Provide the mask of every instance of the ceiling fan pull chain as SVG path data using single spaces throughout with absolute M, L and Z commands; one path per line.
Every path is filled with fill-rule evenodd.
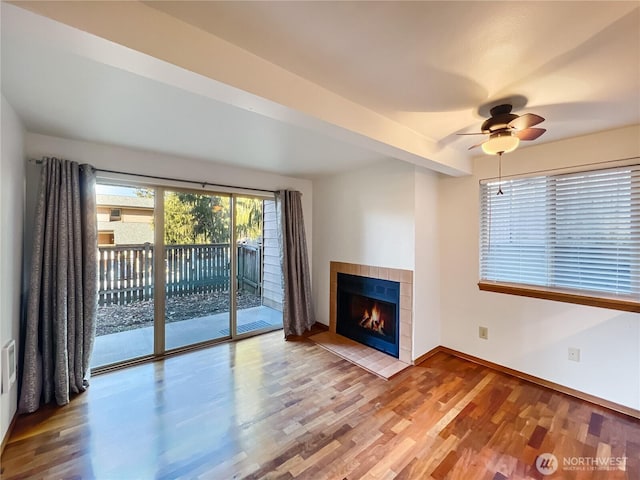
M 502 195 L 504 194 L 501 187 L 502 182 L 501 177 L 501 170 L 502 152 L 500 152 L 498 153 L 499 161 L 499 181 L 498 190 L 496 195 Z

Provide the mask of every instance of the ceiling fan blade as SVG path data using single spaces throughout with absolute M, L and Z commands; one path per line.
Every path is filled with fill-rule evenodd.
M 482 142 L 480 143 L 479 143 L 468 148 L 468 150 L 471 150 L 475 148 L 479 147 L 486 142 Z
M 546 132 L 546 129 L 540 128 L 528 128 L 513 133 L 521 140 L 528 141 L 534 140 L 541 136 L 542 134 Z
M 471 133 L 457 133 L 457 135 L 486 135 L 486 133 L 480 132 L 475 132 Z
M 541 116 L 534 114 L 528 113 L 514 119 L 508 123 L 508 126 L 517 130 L 523 130 L 538 124 L 546 120 Z

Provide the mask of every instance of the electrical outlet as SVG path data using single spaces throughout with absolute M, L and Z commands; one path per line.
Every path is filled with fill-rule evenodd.
M 480 326 L 479 329 L 479 338 L 483 339 L 488 340 L 488 328 L 486 327 Z
M 580 362 L 580 349 L 576 348 L 569 347 L 568 350 L 568 359 L 572 361 L 579 362 Z

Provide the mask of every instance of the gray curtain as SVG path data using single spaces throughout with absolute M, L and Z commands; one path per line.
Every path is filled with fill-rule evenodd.
M 37 410 L 41 403 L 55 402 L 59 405 L 68 404 L 71 393 L 83 392 L 88 385 L 89 364 L 95 333 L 97 286 L 96 264 L 97 246 L 97 224 L 95 200 L 95 173 L 91 166 L 54 158 L 45 158 L 42 165 L 33 238 L 33 248 L 27 305 L 22 334 L 24 341 L 22 361 L 22 378 L 19 405 L 20 412 L 27 413 Z
M 311 292 L 311 283 L 301 199 L 302 194 L 296 191 L 282 190 L 276 193 L 276 202 L 277 216 L 280 223 L 281 256 L 284 284 L 283 323 L 285 337 L 292 335 L 301 335 L 315 323 L 312 305 Z

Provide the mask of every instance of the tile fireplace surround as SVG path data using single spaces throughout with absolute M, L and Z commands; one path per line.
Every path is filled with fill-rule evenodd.
M 329 331 L 334 334 L 336 333 L 337 291 L 337 274 L 342 273 L 399 282 L 400 286 L 399 338 L 399 361 L 408 364 L 412 364 L 413 303 L 413 271 L 406 270 L 331 261 L 330 266 L 330 308 Z

